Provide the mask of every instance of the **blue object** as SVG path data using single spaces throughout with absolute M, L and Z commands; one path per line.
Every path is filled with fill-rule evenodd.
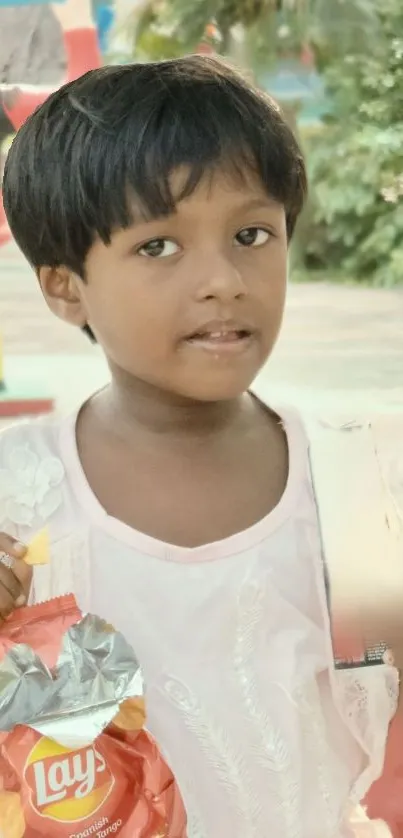
M 108 47 L 109 35 L 114 23 L 115 17 L 114 9 L 107 3 L 102 3 L 97 6 L 96 9 L 95 17 L 99 40 L 101 52 L 106 53 Z
M 266 72 L 261 75 L 259 80 L 262 85 L 273 97 L 281 102 L 292 101 L 302 101 L 312 99 L 320 96 L 323 92 L 323 83 L 316 71 L 309 68 L 304 67 L 300 62 L 291 60 L 287 61 L 283 60 L 278 62 L 277 67 L 271 72 Z
M 0 8 L 6 8 L 27 6 L 42 5 L 46 5 L 45 4 L 49 5 L 49 0 L 0 0 Z M 54 2 L 64 3 L 66 0 L 54 0 Z
M 262 87 L 281 104 L 295 102 L 300 105 L 299 119 L 302 123 L 311 124 L 318 122 L 327 111 L 327 105 L 323 80 L 314 69 L 306 68 L 298 60 L 278 61 L 277 66 L 271 71 L 262 72 L 258 80 Z

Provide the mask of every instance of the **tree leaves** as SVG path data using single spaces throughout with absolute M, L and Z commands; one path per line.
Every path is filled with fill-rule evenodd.
M 313 145 L 308 159 L 313 189 L 316 198 L 315 217 L 316 226 L 307 247 L 309 259 L 320 265 L 352 272 L 355 277 L 387 285 L 403 282 L 403 174 L 402 153 L 403 119 L 403 40 L 399 35 L 403 30 L 403 7 L 400 0 L 373 0 L 371 6 L 377 17 L 375 28 L 377 34 L 371 42 L 371 49 L 364 52 L 358 48 L 343 58 L 335 58 L 326 71 L 327 90 L 332 102 L 332 110 L 326 127 Z
M 214 20 L 223 34 L 221 42 L 215 44 L 218 51 L 226 51 L 230 31 L 235 27 L 243 27 L 244 31 L 248 62 L 253 69 L 271 64 L 276 57 L 285 51 L 298 55 L 305 44 L 311 44 L 315 49 L 320 66 L 328 61 L 330 56 L 343 54 L 360 45 L 364 51 L 378 24 L 372 3 L 367 0 L 191 0 L 150 0 L 142 15 L 142 19 L 137 30 L 137 48 L 142 55 L 151 49 L 151 58 L 169 57 L 180 49 L 184 52 L 193 51 L 204 37 L 206 26 Z

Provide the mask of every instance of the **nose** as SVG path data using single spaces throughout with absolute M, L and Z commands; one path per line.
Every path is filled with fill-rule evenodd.
M 235 299 L 244 297 L 247 293 L 247 288 L 241 273 L 230 257 L 224 254 L 206 254 L 200 254 L 200 266 L 197 272 L 196 296 L 199 301 L 215 299 L 225 303 L 233 301 Z

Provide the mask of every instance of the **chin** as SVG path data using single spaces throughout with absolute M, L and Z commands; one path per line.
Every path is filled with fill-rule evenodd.
M 255 376 L 235 380 L 228 379 L 220 381 L 218 380 L 198 380 L 193 386 L 188 388 L 181 394 L 190 400 L 202 402 L 206 403 L 231 401 L 236 399 L 243 395 L 251 386 L 254 380 Z

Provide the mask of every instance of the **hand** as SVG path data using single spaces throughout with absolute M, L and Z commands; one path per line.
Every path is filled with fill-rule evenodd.
M 75 29 L 90 28 L 94 27 L 91 0 L 65 0 L 65 2 L 55 3 L 51 3 L 51 8 L 54 14 L 64 31 Z
M 338 657 L 347 659 L 356 657 L 356 652 L 360 652 L 365 647 L 375 649 L 381 645 L 386 647 L 386 651 L 383 656 L 383 662 L 403 671 L 403 611 L 402 602 L 397 600 L 394 604 L 391 600 L 386 607 L 382 606 L 382 602 L 372 602 L 370 610 L 365 613 L 357 613 L 346 615 L 343 621 L 343 633 L 336 633 L 337 640 L 335 644 Z
M 21 544 L 13 538 L 5 533 L 0 533 L 0 552 L 9 556 L 11 560 L 12 568 L 0 561 L 0 620 L 5 620 L 16 609 L 26 604 L 32 577 L 32 568 L 25 564 L 23 559 L 27 551 L 27 547 Z

